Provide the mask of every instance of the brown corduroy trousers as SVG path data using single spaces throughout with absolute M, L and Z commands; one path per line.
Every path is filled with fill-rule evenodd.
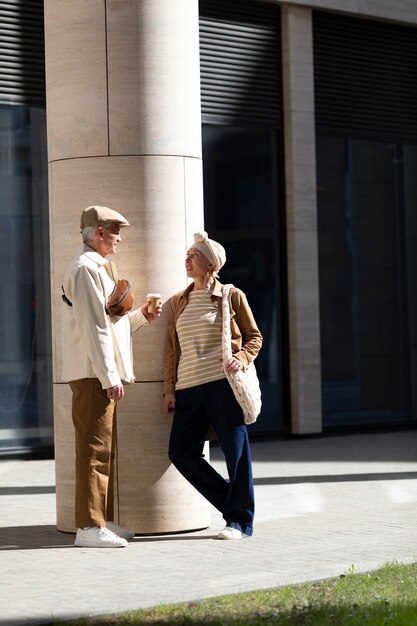
M 85 378 L 69 382 L 72 392 L 72 417 L 75 430 L 76 474 L 75 513 L 75 524 L 77 528 L 96 526 L 105 526 L 107 521 L 113 521 L 114 477 L 114 465 L 116 434 L 116 402 L 107 398 L 106 392 L 102 387 L 98 379 L 92 378 Z

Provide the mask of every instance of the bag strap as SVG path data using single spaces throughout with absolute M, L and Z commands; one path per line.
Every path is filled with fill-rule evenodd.
M 62 293 L 61 297 L 62 299 L 67 305 L 71 307 L 73 306 L 71 301 L 67 298 L 63 285 L 61 285 Z
M 118 274 L 116 265 L 112 261 L 108 261 L 108 262 L 104 264 L 104 268 L 109 276 L 113 281 L 117 286 L 118 280 Z
M 232 356 L 231 341 L 231 335 L 230 322 L 231 318 L 230 313 L 230 306 L 229 299 L 230 289 L 234 288 L 234 284 L 227 284 L 223 285 L 222 292 L 222 355 L 224 365 Z
M 113 262 L 109 261 L 99 267 L 104 267 L 107 273 L 110 278 L 115 284 L 114 290 L 116 289 L 118 282 L 118 277 L 116 265 Z M 98 274 L 102 285 L 103 291 L 105 298 L 105 310 L 108 315 L 107 305 L 107 301 L 105 285 L 99 271 Z

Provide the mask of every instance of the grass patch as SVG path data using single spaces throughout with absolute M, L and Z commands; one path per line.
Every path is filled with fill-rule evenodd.
M 356 574 L 353 568 L 340 578 L 324 581 L 230 595 L 195 602 L 172 605 L 162 605 L 151 609 L 125 613 L 120 615 L 71 621 L 72 626 L 199 626 L 263 626 L 267 625 L 288 626 L 417 626 L 417 564 L 403 565 L 393 563 L 373 572 Z

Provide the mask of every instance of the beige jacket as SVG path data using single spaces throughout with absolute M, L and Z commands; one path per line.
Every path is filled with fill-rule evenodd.
M 232 349 L 233 355 L 242 363 L 244 371 L 251 361 L 255 359 L 262 346 L 262 336 L 258 328 L 244 292 L 237 288 L 233 288 L 230 292 L 231 328 Z M 167 303 L 169 310 L 168 326 L 165 343 L 164 356 L 164 394 L 175 392 L 175 386 L 177 379 L 177 370 L 181 352 L 176 327 L 177 320 L 187 305 L 189 292 L 193 289 L 193 282 L 187 289 L 172 296 Z M 222 289 L 222 284 L 216 279 L 211 300 L 217 300 L 221 307 Z
M 63 302 L 62 322 L 63 378 L 66 382 L 83 378 L 98 378 L 104 389 L 126 382 L 134 382 L 133 359 L 131 333 L 148 323 L 139 308 L 120 318 L 107 316 L 104 304 L 116 285 L 103 267 L 109 261 L 84 244 L 83 252 L 75 257 L 69 265 L 63 283 L 65 294 L 72 304 L 72 307 Z

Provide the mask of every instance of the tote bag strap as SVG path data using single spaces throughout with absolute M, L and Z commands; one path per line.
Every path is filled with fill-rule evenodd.
M 222 294 L 222 356 L 224 365 L 232 356 L 231 342 L 230 313 L 230 307 L 229 298 L 230 290 L 235 286 L 232 284 L 223 285 Z

